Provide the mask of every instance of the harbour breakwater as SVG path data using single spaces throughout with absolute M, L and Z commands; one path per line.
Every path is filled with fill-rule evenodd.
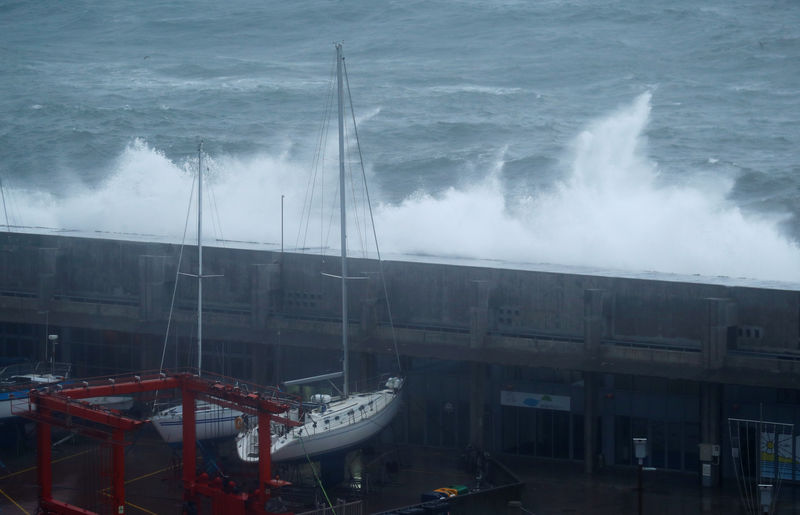
M 400 355 L 526 366 L 545 366 L 583 371 L 644 374 L 659 377 L 792 388 L 800 383 L 800 292 L 794 290 L 517 270 L 429 263 L 352 259 L 351 274 L 363 278 L 352 282 L 348 299 L 353 352 L 391 354 L 396 340 Z M 171 244 L 33 234 L 6 233 L 1 253 L 0 322 L 135 334 L 160 348 L 168 318 L 189 323 L 196 311 L 196 280 L 175 274 L 181 258 L 181 272 L 191 273 L 197 269 L 195 253 Z M 215 247 L 204 247 L 204 268 L 216 277 L 204 281 L 204 336 L 251 346 L 255 355 L 274 344 L 332 350 L 339 348 L 341 290 L 338 282 L 324 274 L 339 275 L 339 260 L 317 255 Z M 136 352 L 139 368 L 158 368 L 159 348 Z

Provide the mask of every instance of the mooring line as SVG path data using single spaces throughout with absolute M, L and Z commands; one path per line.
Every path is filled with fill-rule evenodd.
M 25 509 L 12 498 L 1 489 L 0 488 L 0 493 L 4 496 L 12 503 L 21 511 L 26 515 L 31 515 Z

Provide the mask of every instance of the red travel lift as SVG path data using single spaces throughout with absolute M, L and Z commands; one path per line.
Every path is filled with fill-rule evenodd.
M 279 515 L 265 510 L 273 489 L 290 484 L 271 477 L 270 435 L 271 419 L 290 426 L 299 424 L 276 415 L 288 412 L 290 399 L 279 397 L 276 393 L 264 394 L 244 391 L 234 386 L 187 373 L 170 374 L 154 373 L 147 377 L 139 376 L 109 379 L 103 384 L 90 384 L 87 380 L 68 388 L 59 386 L 30 392 L 28 410 L 14 413 L 37 422 L 37 442 L 38 480 L 40 488 L 40 513 L 90 515 L 90 511 L 52 498 L 51 437 L 51 426 L 75 428 L 72 419 L 77 418 L 111 429 L 112 457 L 112 476 L 111 495 L 114 513 L 125 514 L 124 467 L 125 434 L 147 422 L 126 417 L 112 411 L 80 401 L 86 398 L 178 389 L 182 391 L 183 421 L 183 481 L 185 506 L 196 505 L 199 496 L 210 497 L 213 513 L 239 515 L 261 514 L 266 515 Z M 235 493 L 219 479 L 209 480 L 207 474 L 196 475 L 196 445 L 195 402 L 196 398 L 257 416 L 259 444 L 259 486 L 251 493 Z M 108 432 L 86 427 L 77 429 L 83 434 L 108 441 Z M 292 515 L 284 511 L 281 515 Z

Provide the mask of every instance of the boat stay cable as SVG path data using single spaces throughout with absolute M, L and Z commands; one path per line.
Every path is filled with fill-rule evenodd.
M 300 218 L 301 222 L 298 227 L 298 231 L 295 244 L 295 248 L 301 252 L 305 251 L 308 238 L 308 233 L 311 223 L 311 212 L 314 205 L 314 199 L 318 179 L 322 174 L 321 170 L 326 152 L 331 116 L 335 98 L 335 89 L 333 85 L 336 72 L 336 65 L 334 60 L 331 68 L 329 82 L 330 86 L 328 91 L 320 123 L 320 128 L 311 166 L 312 172 L 309 177 Z M 322 199 L 320 203 L 324 212 L 324 181 L 320 180 L 320 195 Z M 323 243 L 323 227 L 321 223 L 320 228 L 320 243 Z
M 363 156 L 360 145 L 349 83 L 346 65 L 346 61 L 343 60 L 343 72 L 348 99 L 352 120 L 355 139 L 363 181 L 366 199 L 366 203 L 368 208 L 376 250 L 377 258 L 383 291 L 386 304 L 396 361 L 399 371 L 402 372 L 402 368 L 399 353 L 397 342 L 396 333 L 394 325 L 383 266 L 373 213 L 365 171 Z
M 163 372 L 167 346 L 172 322 L 177 291 L 183 254 L 185 246 L 189 223 L 192 203 L 194 195 L 195 183 L 198 178 L 194 177 L 192 182 L 188 204 L 186 217 L 183 234 L 180 247 L 172 295 L 170 305 L 165 334 L 159 371 Z M 154 402 L 154 411 L 156 408 L 157 403 Z
M 7 232 L 11 232 L 11 227 L 9 224 L 9 220 L 8 216 L 7 205 L 2 181 L 2 177 L 0 175 L 0 194 L 2 197 L 3 207 L 5 218 L 5 224 Z

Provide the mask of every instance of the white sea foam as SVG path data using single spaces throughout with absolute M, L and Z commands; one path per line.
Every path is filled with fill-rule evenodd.
M 721 180 L 702 189 L 672 186 L 659 182 L 657 166 L 647 159 L 644 131 L 650 114 L 650 93 L 641 95 L 631 104 L 586 128 L 576 139 L 568 177 L 551 192 L 509 206 L 495 170 L 486 181 L 463 190 L 451 189 L 437 199 L 423 193 L 382 211 L 381 224 L 390 230 L 386 239 L 394 249 L 409 252 L 522 262 L 541 262 L 635 271 L 646 270 L 668 273 L 739 277 L 798 282 L 800 278 L 800 249 L 779 232 L 780 218 L 746 216 L 725 198 L 732 184 Z
M 649 93 L 585 128 L 575 139 L 564 180 L 547 193 L 512 201 L 504 192 L 502 151 L 482 181 L 460 189 L 453 187 L 436 196 L 420 191 L 397 204 L 380 203 L 380 192 L 373 190 L 377 229 L 383 254 L 420 255 L 487 260 L 511 263 L 547 263 L 622 270 L 737 277 L 794 282 L 800 281 L 800 249 L 779 232 L 780 218 L 747 216 L 726 198 L 731 184 L 722 180 L 699 187 L 673 186 L 660 181 L 657 164 L 648 159 L 645 132 L 651 110 Z M 335 171 L 323 187 L 308 180 L 308 165 L 290 160 L 288 150 L 279 154 L 242 157 L 220 155 L 207 158 L 206 240 L 220 239 L 260 242 L 277 247 L 283 232 L 286 247 L 338 247 L 337 182 Z M 143 141 L 137 139 L 120 155 L 107 181 L 95 188 L 81 188 L 61 197 L 37 192 L 7 191 L 5 196 L 15 198 L 14 223 L 94 232 L 157 235 L 179 241 L 188 215 L 191 235 L 195 227 L 187 208 L 196 168 L 196 155 L 177 164 Z M 363 209 L 349 219 L 351 248 L 366 248 L 372 232 L 364 225 L 370 214 Z M 306 202 L 312 191 L 316 198 L 324 198 L 325 210 L 313 208 L 308 226 Z M 326 156 L 322 161 L 335 167 L 337 159 Z M 281 228 L 281 200 L 284 196 L 284 224 Z M 368 119 L 379 114 L 376 109 L 364 116 Z M 332 143 L 327 151 L 336 153 Z
M 497 87 L 468 84 L 459 84 L 461 85 L 435 86 L 429 88 L 430 92 L 445 94 L 472 93 L 495 95 L 499 96 L 519 93 L 524 91 L 520 88 Z

